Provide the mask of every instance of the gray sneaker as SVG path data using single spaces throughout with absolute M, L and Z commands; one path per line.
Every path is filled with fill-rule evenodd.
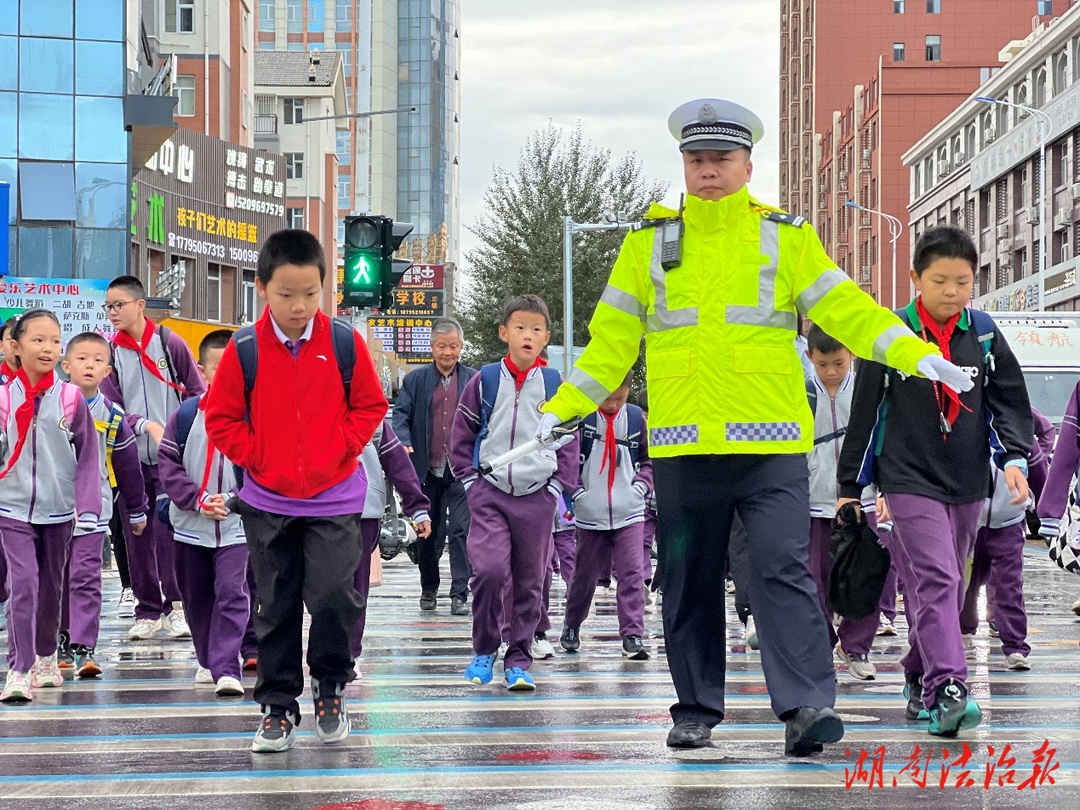
M 876 675 L 876 669 L 875 665 L 869 662 L 867 654 L 855 653 L 848 653 L 843 650 L 842 646 L 838 645 L 836 649 L 838 657 L 848 665 L 848 670 L 852 677 L 861 680 L 874 680 Z
M 251 744 L 251 751 L 257 753 L 273 753 L 285 751 L 292 747 L 295 741 L 294 728 L 299 719 L 293 712 L 275 706 L 263 706 L 263 720 Z
M 351 730 L 351 724 L 343 697 L 344 685 L 338 682 L 312 680 L 312 692 L 314 700 L 317 736 L 325 744 L 336 743 L 346 738 Z

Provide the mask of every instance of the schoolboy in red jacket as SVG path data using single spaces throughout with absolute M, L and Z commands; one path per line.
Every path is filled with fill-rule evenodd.
M 238 500 L 257 588 L 255 629 L 258 640 L 258 677 L 254 694 L 265 716 L 252 744 L 254 752 L 277 752 L 291 747 L 300 717 L 297 699 L 303 691 L 302 628 L 305 602 L 311 615 L 307 660 L 311 674 L 318 737 L 326 744 L 346 738 L 351 727 L 342 696 L 345 684 L 356 678 L 349 640 L 364 608 L 353 582 L 361 551 L 360 522 L 367 484 L 357 459 L 389 408 L 365 343 L 354 332 L 355 360 L 348 399 L 336 358 L 330 318 L 318 310 L 327 268 L 322 248 L 314 235 L 300 229 L 272 233 L 259 253 L 256 288 L 268 307 L 254 329 L 258 362 L 252 390 L 248 393 L 235 341 L 227 347 L 219 365 L 213 391 L 206 399 L 206 430 L 215 447 L 246 472 Z

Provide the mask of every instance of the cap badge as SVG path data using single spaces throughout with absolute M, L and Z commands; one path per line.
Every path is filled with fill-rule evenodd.
M 712 124 L 717 122 L 718 118 L 715 108 L 710 104 L 706 103 L 701 106 L 698 115 L 698 122 L 705 124 Z

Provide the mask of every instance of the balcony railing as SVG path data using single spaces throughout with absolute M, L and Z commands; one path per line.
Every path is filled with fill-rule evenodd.
M 260 114 L 255 116 L 255 134 L 278 134 L 278 116 L 275 114 Z

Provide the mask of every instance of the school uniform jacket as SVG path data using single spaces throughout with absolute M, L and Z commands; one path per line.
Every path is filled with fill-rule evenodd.
M 387 480 L 400 494 L 404 511 L 414 522 L 419 523 L 430 520 L 428 510 L 430 506 L 428 498 L 422 492 L 420 482 L 409 456 L 395 432 L 389 419 L 384 419 L 381 430 L 364 449 L 360 459 L 368 482 L 362 519 L 379 519 L 383 517 L 387 501 Z
M 1037 508 L 1038 516 L 1045 529 L 1057 530 L 1068 506 L 1070 492 L 1073 477 L 1080 473 L 1080 429 L 1078 429 L 1078 417 L 1080 417 L 1080 383 L 1078 383 L 1071 396 L 1059 431 L 1049 472 Z
M 157 325 L 146 349 L 147 356 L 156 364 L 163 377 L 183 387 L 183 394 L 155 377 L 144 365 L 140 357 L 135 351 L 113 345 L 112 373 L 102 381 L 101 390 L 109 399 L 124 409 L 137 436 L 141 463 L 148 465 L 157 464 L 158 446 L 145 431 L 146 422 L 154 422 L 164 426 L 182 400 L 205 393 L 205 385 L 189 347 L 177 333 L 170 331 L 166 340 L 168 353 L 166 358 L 166 345 L 162 342 Z M 170 364 L 175 376 L 170 372 Z
M 841 451 L 850 418 L 852 399 L 855 388 L 855 374 L 850 371 L 841 384 L 835 397 L 831 397 L 815 371 L 807 383 L 816 390 L 817 400 L 814 410 L 814 448 L 808 455 L 810 503 L 810 515 L 814 518 L 831 519 L 835 517 L 835 507 L 840 495 L 837 473 Z M 873 487 L 868 487 L 860 496 L 863 507 L 869 511 L 876 511 L 876 492 Z
M 206 489 L 200 489 L 206 471 L 208 455 L 211 449 L 206 430 L 204 411 L 200 407 L 192 423 L 182 457 L 178 443 L 178 413 L 174 413 L 167 422 L 159 454 L 160 477 L 163 490 L 171 501 L 169 513 L 175 539 L 179 542 L 205 547 L 216 548 L 242 544 L 246 542 L 240 515 L 231 511 L 223 522 L 202 516 L 199 504 L 201 499 L 209 495 L 224 494 L 226 503 L 232 498 L 237 489 L 234 465 L 214 448 Z
M 14 466 L 0 482 L 0 516 L 27 523 L 53 525 L 75 520 L 80 528 L 96 530 L 102 507 L 102 494 L 97 433 L 89 408 L 80 393 L 76 396 L 74 416 L 69 425 L 61 399 L 61 387 L 69 384 L 58 380 L 37 401 L 36 412 L 20 455 Z M 10 403 L 7 421 L 0 433 L 0 469 L 6 466 L 8 457 L 17 443 L 16 411 L 26 398 L 22 381 L 15 379 L 8 384 Z
M 959 395 L 963 406 L 948 436 L 943 436 L 934 384 L 931 380 L 909 376 L 875 362 L 862 362 L 857 375 L 851 413 L 838 470 L 841 497 L 859 498 L 864 486 L 875 482 L 882 493 L 921 495 L 949 505 L 981 501 L 990 495 L 990 457 L 1002 469 L 1007 461 L 1028 458 L 1034 436 L 1030 402 L 1020 365 L 996 326 L 991 340 L 992 370 L 968 314 L 964 310 L 950 341 L 952 362 L 969 373 L 975 384 L 972 390 Z M 917 334 L 923 331 L 913 305 L 904 312 Z M 934 341 L 928 331 L 926 340 Z
M 645 518 L 646 498 L 652 491 L 652 465 L 648 456 L 647 427 L 642 419 L 643 430 L 639 436 L 629 436 L 628 409 L 638 407 L 625 404 L 616 415 L 614 421 L 615 436 L 619 439 L 640 442 L 639 465 L 634 465 L 629 447 L 618 445 L 615 481 L 609 492 L 609 469 L 604 462 L 608 425 L 607 420 L 598 412 L 596 419 L 596 434 L 592 443 L 589 457 L 583 460 L 580 467 L 581 486 L 573 495 L 575 522 L 579 528 L 596 531 L 616 530 L 635 523 L 643 523 Z
M 148 507 L 136 437 L 127 422 L 122 420 L 118 423 L 114 443 L 110 454 L 108 446 L 108 435 L 114 411 L 123 414 L 123 410 L 109 401 L 107 397 L 99 392 L 96 396 L 86 401 L 95 425 L 98 442 L 102 505 L 97 525 L 93 530 L 76 529 L 75 536 L 87 534 L 108 532 L 113 512 L 113 494 L 109 468 L 111 466 L 120 494 L 124 499 L 130 522 L 134 524 L 145 520 Z
M 523 443 L 534 439 L 540 416 L 540 409 L 547 401 L 544 379 L 539 366 L 530 370 L 520 390 L 516 389 L 515 380 L 503 360 L 500 364 L 499 386 L 489 419 L 487 436 L 481 443 L 479 457 L 482 464 Z M 580 478 L 578 468 L 578 441 L 576 437 L 561 447 L 550 445 L 484 477 L 493 485 L 512 496 L 527 495 L 547 487 L 558 500 L 563 491 L 576 491 Z M 481 424 L 481 374 L 476 374 L 468 383 L 461 396 L 451 435 L 451 463 L 454 476 L 469 488 L 479 474 L 474 464 L 474 451 Z

